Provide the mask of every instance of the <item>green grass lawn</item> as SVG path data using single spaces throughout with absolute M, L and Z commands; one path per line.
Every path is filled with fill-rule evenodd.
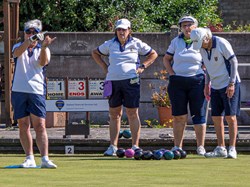
M 238 159 L 222 159 L 224 158 L 208 159 L 194 155 L 188 155 L 187 159 L 175 160 L 145 160 L 123 159 L 108 157 L 104 157 L 101 155 L 74 155 L 70 156 L 62 155 L 50 155 L 50 158 L 58 165 L 58 169 L 6 169 L 5 166 L 12 165 L 17 165 L 23 162 L 25 155 L 1 154 L 0 157 L 0 187 L 33 186 L 37 186 L 42 187 L 46 186 L 53 187 L 59 186 L 61 187 L 65 186 L 74 187 L 83 186 L 90 187 L 94 186 L 107 187 L 112 186 L 119 187 L 128 186 L 173 187 L 177 186 L 198 187 L 209 186 L 214 187 L 245 186 L 249 186 L 250 178 L 250 155 L 238 155 Z M 38 166 L 40 163 L 40 158 L 36 154 L 36 159 Z

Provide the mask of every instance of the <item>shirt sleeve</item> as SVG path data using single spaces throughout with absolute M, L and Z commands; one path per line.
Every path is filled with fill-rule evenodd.
M 98 51 L 103 55 L 108 56 L 109 54 L 110 42 L 112 41 L 108 40 L 110 41 L 106 41 L 97 48 Z
M 236 81 L 236 77 L 238 70 L 238 61 L 236 57 L 233 58 L 229 60 L 229 61 L 231 65 L 230 80 L 231 83 L 235 83 Z
M 220 46 L 223 56 L 228 60 L 232 59 L 235 55 L 231 45 L 226 39 L 222 38 L 221 38 L 220 42 Z
M 152 49 L 149 45 L 144 42 L 140 41 L 142 40 L 136 39 L 139 41 L 137 41 L 139 45 L 139 49 L 138 52 L 140 55 L 147 56 L 152 50 Z
M 15 43 L 12 49 L 12 53 L 13 53 L 15 49 L 19 47 L 22 43 L 20 42 L 16 44 Z
M 175 52 L 176 48 L 175 45 L 177 41 L 177 38 L 174 38 L 171 42 L 166 52 L 166 54 L 173 56 Z

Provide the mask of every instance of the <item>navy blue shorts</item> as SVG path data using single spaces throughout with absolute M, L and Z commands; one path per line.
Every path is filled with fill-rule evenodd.
M 112 81 L 112 94 L 109 99 L 109 106 L 112 108 L 117 107 L 123 105 L 124 107 L 131 108 L 137 108 L 139 107 L 140 99 L 140 81 L 138 77 L 135 77 L 137 78 L 122 80 L 116 81 Z
M 232 98 L 228 98 L 226 92 L 227 87 L 218 90 L 212 89 L 211 90 L 211 115 L 214 116 L 232 116 L 236 115 L 239 116 L 240 114 L 240 91 L 240 83 L 236 83 L 235 86 L 235 90 L 234 94 Z
M 12 92 L 11 96 L 11 100 L 14 111 L 14 120 L 16 120 L 30 115 L 30 113 L 34 114 L 34 115 L 42 118 L 46 118 L 46 111 L 45 96 L 43 95 L 34 94 L 28 93 L 16 92 Z
M 204 95 L 205 76 L 202 74 L 201 74 L 194 76 L 190 77 L 186 77 L 174 75 L 170 76 L 169 79 L 168 91 L 171 102 L 172 108 L 172 112 L 173 116 L 178 116 L 188 114 L 188 106 L 189 104 L 189 108 L 192 118 L 194 124 L 202 124 L 206 122 L 206 110 L 207 102 Z

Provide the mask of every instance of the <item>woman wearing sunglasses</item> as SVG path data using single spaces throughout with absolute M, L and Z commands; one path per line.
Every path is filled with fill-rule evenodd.
M 19 167 L 28 168 L 36 167 L 36 163 L 34 159 L 32 135 L 30 131 L 31 123 L 36 133 L 36 142 L 42 157 L 41 160 L 41 168 L 54 168 L 58 167 L 48 158 L 48 139 L 45 124 L 46 113 L 45 100 L 45 81 L 44 72 L 45 66 L 50 62 L 50 51 L 48 47 L 55 39 L 48 36 L 44 38 L 44 34 L 42 32 L 42 24 L 40 20 L 35 19 L 25 23 L 24 28 L 24 41 L 14 45 L 12 50 L 15 64 L 15 69 L 13 79 L 11 99 L 14 112 L 14 120 L 17 120 L 19 128 L 20 140 L 26 156 L 25 161 Z M 41 41 L 41 44 L 38 42 Z
M 171 150 L 182 150 L 183 146 L 183 142 L 185 129 L 188 121 L 188 113 L 190 113 L 195 130 L 197 147 L 196 151 L 198 155 L 202 155 L 203 156 L 206 152 L 204 147 L 206 130 L 206 109 L 207 103 L 203 93 L 203 91 L 205 84 L 205 73 L 202 67 L 202 58 L 200 53 L 193 49 L 193 44 L 190 38 L 190 32 L 198 26 L 198 22 L 193 16 L 185 15 L 178 20 L 179 27 L 181 31 L 180 35 L 174 38 L 169 46 L 163 59 L 163 63 L 166 69 L 169 74 L 169 79 L 168 92 L 170 97 L 172 108 L 173 120 L 174 146 Z

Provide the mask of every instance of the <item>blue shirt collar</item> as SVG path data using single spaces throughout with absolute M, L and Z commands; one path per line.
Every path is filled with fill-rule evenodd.
M 184 36 L 184 33 L 182 33 L 177 37 L 182 38 L 184 38 L 185 34 Z
M 125 45 L 129 42 L 133 40 L 133 39 L 134 38 L 129 36 L 127 42 L 126 40 Z M 119 42 L 120 44 L 120 42 L 117 36 L 115 37 L 115 41 Z
M 129 36 L 128 40 L 125 42 L 124 46 L 122 46 L 117 36 L 116 36 L 114 40 L 115 41 L 117 41 L 120 45 L 120 50 L 121 52 L 125 51 L 125 48 L 126 44 L 133 40 L 133 38 Z
M 212 36 L 212 48 L 216 48 L 216 36 Z

